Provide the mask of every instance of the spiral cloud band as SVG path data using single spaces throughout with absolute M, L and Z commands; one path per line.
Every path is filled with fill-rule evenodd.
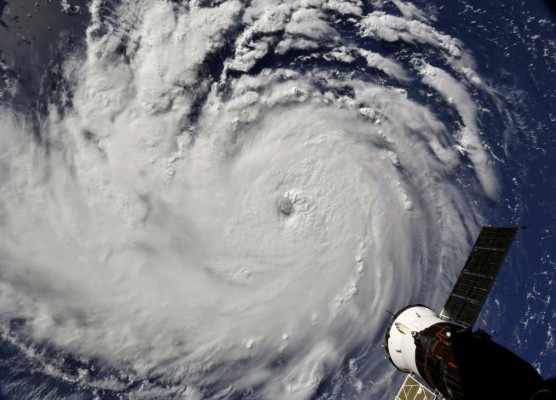
M 132 394 L 137 398 L 233 398 L 304 399 L 352 393 L 377 397 L 390 393 L 387 381 L 392 373 L 380 349 L 388 311 L 416 300 L 440 307 L 466 255 L 482 218 L 475 198 L 497 199 L 498 187 L 494 166 L 482 140 L 476 93 L 491 93 L 475 72 L 472 59 L 458 40 L 435 30 L 431 17 L 402 0 L 363 2 L 338 0 L 274 1 L 268 0 L 207 2 L 125 1 L 116 4 L 93 0 L 85 50 L 67 57 L 63 67 L 68 89 L 60 93 L 40 120 L 38 139 L 32 135 L 28 116 L 3 107 L 1 117 L 0 319 L 5 340 L 11 340 L 53 376 L 87 387 Z M 67 366 L 69 356 L 83 364 L 76 370 Z M 101 373 L 90 366 L 96 362 L 111 372 Z M 45 359 L 47 349 L 59 356 Z

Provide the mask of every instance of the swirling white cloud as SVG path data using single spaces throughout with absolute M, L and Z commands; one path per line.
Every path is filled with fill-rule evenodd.
M 87 33 L 85 54 L 70 55 L 63 66 L 70 89 L 65 103 L 53 103 L 41 120 L 39 141 L 32 140 L 24 115 L 2 108 L 1 213 L 0 317 L 5 326 L 15 317 L 26 321 L 13 340 L 22 335 L 78 357 L 100 359 L 134 381 L 155 375 L 159 380 L 136 395 L 180 394 L 188 398 L 217 398 L 249 393 L 256 398 L 307 399 L 317 392 L 323 381 L 348 368 L 350 376 L 337 386 L 363 394 L 390 393 L 386 382 L 392 371 L 383 363 L 381 344 L 387 309 L 395 309 L 418 299 L 439 306 L 465 255 L 482 216 L 470 197 L 497 198 L 498 187 L 495 169 L 482 140 L 474 91 L 489 92 L 473 70 L 472 60 L 458 40 L 436 30 L 424 13 L 408 3 L 393 1 L 402 16 L 390 15 L 387 2 L 377 2 L 370 8 L 359 2 L 334 0 L 225 2 L 212 6 L 196 0 L 181 6 L 165 1 L 125 2 L 106 11 L 106 3 L 96 0 L 91 5 L 92 21 Z M 428 48 L 404 63 L 376 49 L 383 41 Z M 85 385 L 122 387 L 116 380 L 101 383 L 84 373 L 79 378 Z M 440 101 L 424 103 L 409 93 L 415 87 Z M 54 363 L 53 370 L 63 371 L 63 363 Z

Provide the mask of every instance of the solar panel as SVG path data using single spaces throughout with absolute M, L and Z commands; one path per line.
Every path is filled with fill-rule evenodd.
M 457 321 L 470 328 L 475 322 L 489 293 L 512 242 L 519 227 L 483 227 L 477 239 L 469 257 L 442 311 L 440 316 Z
M 436 394 L 424 386 L 410 375 L 409 374 L 406 378 L 395 399 L 398 400 L 435 400 L 438 396 Z

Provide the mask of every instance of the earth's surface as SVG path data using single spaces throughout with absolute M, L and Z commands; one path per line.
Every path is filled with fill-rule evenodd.
M 368 0 L 134 1 L 0 0 L 0 397 L 11 399 L 169 399 L 392 399 L 403 377 L 384 359 L 382 341 L 389 314 L 410 303 L 423 303 L 440 310 L 482 225 L 528 225 L 517 238 L 476 326 L 534 365 L 545 378 L 556 376 L 555 317 L 556 239 L 556 18 L 549 3 L 535 0 L 506 2 Z

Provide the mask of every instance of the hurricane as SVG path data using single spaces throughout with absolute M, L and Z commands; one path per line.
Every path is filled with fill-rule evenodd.
M 480 76 L 472 53 L 461 40 L 436 28 L 438 9 L 422 9 L 401 0 L 363 2 L 342 0 L 113 1 L 93 0 L 87 5 L 90 16 L 82 46 L 66 54 L 60 66 L 62 84 L 50 93 L 43 111 L 33 116 L 8 104 L 0 105 L 0 317 L 2 339 L 19 348 L 39 371 L 93 394 L 123 398 L 247 399 L 386 398 L 393 390 L 389 383 L 397 372 L 384 359 L 384 330 L 392 311 L 418 301 L 440 309 L 485 219 L 485 205 L 500 199 L 499 161 L 484 140 L 486 119 L 503 112 L 498 90 Z M 55 386 L 37 384 L 41 398 L 58 398 Z

